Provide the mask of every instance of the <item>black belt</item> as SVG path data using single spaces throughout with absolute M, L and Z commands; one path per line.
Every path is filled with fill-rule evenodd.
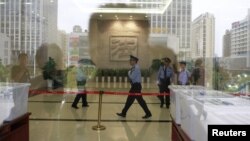
M 131 83 L 132 85 L 135 84 L 141 84 L 141 82 L 134 82 L 136 83 Z

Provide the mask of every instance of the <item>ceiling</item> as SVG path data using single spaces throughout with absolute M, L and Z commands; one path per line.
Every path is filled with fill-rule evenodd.
M 76 2 L 78 6 L 95 5 L 99 5 L 99 8 L 92 9 L 94 13 L 128 13 L 137 14 L 141 13 L 146 14 L 162 14 L 165 12 L 172 0 L 144 0 L 143 2 L 140 0 L 74 0 L 74 2 Z

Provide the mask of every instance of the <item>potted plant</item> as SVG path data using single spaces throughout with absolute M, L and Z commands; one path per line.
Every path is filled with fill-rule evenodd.
M 56 74 L 56 64 L 53 58 L 49 57 L 49 59 L 46 63 L 42 69 L 43 69 L 43 76 L 44 80 L 47 80 L 48 88 L 52 88 L 53 86 L 53 81 Z

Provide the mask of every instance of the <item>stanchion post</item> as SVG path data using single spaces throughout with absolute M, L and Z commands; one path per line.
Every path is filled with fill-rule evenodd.
M 92 127 L 93 130 L 97 130 L 98 131 L 107 129 L 106 128 L 106 127 L 101 125 L 101 118 L 102 104 L 102 97 L 104 92 L 102 91 L 99 92 L 99 97 L 98 112 L 98 121 L 97 125 Z

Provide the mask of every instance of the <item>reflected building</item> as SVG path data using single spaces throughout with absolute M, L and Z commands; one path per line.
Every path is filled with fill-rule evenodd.
M 90 59 L 89 50 L 89 43 L 88 32 L 86 29 L 83 33 L 81 26 L 77 25 L 73 27 L 73 32 L 69 34 L 68 38 L 68 42 L 67 53 L 68 51 L 67 57 L 68 55 L 67 64 L 68 66 L 77 64 L 78 60 L 83 59 Z
M 11 58 L 10 51 L 10 38 L 8 37 L 4 34 L 0 33 L 0 59 L 2 64 L 5 65 L 9 65 L 10 63 L 10 58 L 11 60 L 10 56 Z
M 192 0 L 172 0 L 172 1 L 166 10 L 163 14 L 151 14 L 149 15 L 150 23 L 150 28 L 151 34 L 167 34 L 174 35 L 179 38 L 179 59 L 182 60 L 190 59 L 191 57 L 191 43 L 190 45 L 191 40 L 190 35 L 191 37 L 191 33 L 192 5 Z M 142 2 L 142 3 L 143 4 L 138 4 L 139 8 L 141 6 L 147 8 L 158 7 L 160 6 L 156 3 L 160 1 L 149 1 L 153 3 L 147 5 L 143 3 L 144 2 L 148 2 L 144 0 L 133 0 L 131 1 L 138 2 Z
M 43 12 L 42 12 L 44 20 L 44 29 L 42 29 L 44 36 L 43 42 L 44 41 L 48 43 L 56 43 L 57 41 L 57 35 L 58 30 L 57 25 L 58 21 L 58 0 L 41 0 L 43 8 Z
M 68 35 L 65 31 L 61 30 L 60 29 L 57 33 L 57 44 L 62 50 L 64 58 L 64 62 L 68 62 L 67 61 L 68 55 L 67 57 L 68 53 Z M 64 65 L 66 65 L 65 63 Z
M 224 36 L 223 37 L 223 57 L 230 57 L 231 55 L 231 31 L 230 30 L 226 30 L 226 32 Z
M 247 54 L 247 67 L 250 68 L 250 9 L 248 9 L 248 16 L 247 16 L 249 24 L 248 22 L 248 41 Z
M 248 11 L 248 14 L 245 19 L 232 23 L 231 36 L 231 40 L 230 59 L 227 59 L 227 69 L 230 70 L 248 70 L 250 66 L 250 24 L 250 8 Z
M 202 58 L 210 58 L 214 57 L 215 38 L 215 19 L 213 15 L 209 13 L 205 13 L 196 18 L 192 23 L 192 31 L 191 36 L 192 34 L 191 49 L 192 54 L 191 58 L 193 59 Z
M 57 24 L 57 0 L 1 0 L 0 9 L 0 32 L 10 38 L 11 58 L 13 64 L 17 58 L 17 57 L 20 52 L 26 52 L 29 56 L 29 64 L 34 64 L 34 54 L 36 53 L 36 49 L 44 42 L 56 42 Z
M 248 14 L 247 18 L 249 23 L 248 24 L 248 41 L 247 54 L 247 67 L 250 68 L 250 9 L 248 9 Z
M 195 60 L 202 58 L 204 61 L 203 66 L 204 64 L 205 70 L 205 86 L 209 88 L 213 87 L 212 83 L 213 85 L 214 63 L 214 59 L 215 35 L 215 19 L 213 15 L 209 13 L 206 13 L 202 14 L 198 17 L 192 22 L 191 37 L 191 58 Z
M 232 23 L 231 44 L 231 57 L 237 58 L 242 57 L 243 57 L 247 56 L 248 40 L 247 38 L 248 34 L 248 20 L 246 17 L 246 19 Z

